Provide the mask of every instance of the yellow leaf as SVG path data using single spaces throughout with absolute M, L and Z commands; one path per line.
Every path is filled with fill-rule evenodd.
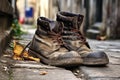
M 46 71 L 40 71 L 40 75 L 45 75 L 49 73 Z
M 25 50 L 24 53 L 22 53 L 21 55 L 22 50 L 23 52 L 24 46 L 23 45 L 15 41 L 13 41 L 14 45 L 14 47 L 13 54 L 14 52 L 13 59 L 16 60 L 23 60 L 24 57 L 26 59 L 33 60 L 39 62 L 40 62 L 40 59 L 39 58 L 35 58 L 29 55 L 28 53 L 29 52 Z M 23 54 L 23 58 L 20 56 Z

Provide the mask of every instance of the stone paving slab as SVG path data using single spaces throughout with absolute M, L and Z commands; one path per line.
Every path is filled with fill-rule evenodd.
M 32 69 L 22 68 L 24 69 L 18 68 L 13 68 L 13 80 L 78 80 L 72 73 L 72 72 L 67 70 L 61 69 Z M 45 72 L 47 73 L 43 75 L 40 73 Z
M 12 73 L 13 77 L 13 80 L 34 80 L 32 79 L 37 80 L 51 80 L 49 79 L 54 80 L 78 80 L 78 78 L 76 78 L 76 76 L 70 71 L 63 68 L 52 66 L 48 65 L 44 65 L 44 64 L 33 61 L 17 61 L 12 65 L 12 69 L 13 75 Z M 41 75 L 42 72 L 46 72 L 46 73 L 45 75 Z
M 9 80 L 9 73 L 7 72 L 7 68 L 5 64 L 2 64 L 0 61 L 0 80 Z
M 63 68 L 53 66 L 47 65 L 33 61 L 21 61 L 13 60 L 9 57 L 6 54 L 5 56 L 2 56 L 1 60 L 0 58 L 0 62 L 2 62 L 2 65 L 0 63 L 0 71 L 1 69 L 0 76 L 0 80 L 51 80 L 49 79 L 54 80 L 81 80 L 79 79 L 69 70 L 67 70 Z M 3 65 L 4 63 L 6 66 Z M 10 66 L 10 70 L 9 68 Z
M 82 66 L 81 65 L 80 70 L 84 75 L 85 80 L 120 80 L 120 50 L 119 52 L 120 48 L 120 44 L 119 41 L 99 41 L 93 40 L 88 42 L 90 43 L 90 44 L 93 50 L 99 51 L 100 50 L 105 51 L 106 53 L 109 57 L 109 61 L 110 63 L 105 67 L 99 67 L 101 66 L 97 67 L 90 67 Z
M 59 69 L 59 67 L 52 66 L 43 64 L 38 62 L 32 61 L 17 61 L 13 64 L 12 65 L 11 67 L 14 68 L 23 68 L 36 69 Z
M 80 69 L 84 74 L 86 79 L 89 80 L 120 80 L 120 65 L 110 65 L 112 64 L 108 65 L 107 67 L 87 67 L 83 66 L 85 67 L 80 67 Z

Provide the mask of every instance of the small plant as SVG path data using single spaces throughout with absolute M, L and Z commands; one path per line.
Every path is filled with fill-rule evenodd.
M 13 37 L 19 39 L 20 39 L 21 35 L 24 33 L 21 29 L 21 27 L 17 19 L 14 19 L 12 25 Z

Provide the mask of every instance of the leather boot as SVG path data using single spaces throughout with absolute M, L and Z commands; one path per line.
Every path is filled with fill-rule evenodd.
M 109 60 L 106 54 L 104 53 L 106 52 L 100 51 L 95 52 L 91 50 L 87 42 L 86 41 L 85 37 L 82 35 L 79 29 L 80 29 L 80 26 L 83 21 L 83 17 L 85 16 L 78 14 L 77 14 L 66 12 L 61 12 L 57 13 L 57 21 L 61 23 L 62 21 L 64 25 L 62 36 L 62 37 L 65 43 L 69 45 L 67 47 L 71 49 L 72 50 L 77 51 L 80 56 L 82 57 L 83 61 L 83 65 L 105 65 L 109 63 Z
M 53 21 L 44 17 L 39 17 L 37 21 L 37 29 L 29 47 L 29 50 L 28 50 L 30 54 L 35 56 L 39 58 L 40 58 L 41 62 L 42 62 L 49 65 L 58 66 L 66 67 L 77 66 L 81 64 L 82 62 L 82 60 L 80 56 L 76 51 L 71 51 L 67 49 L 64 45 L 63 41 L 62 40 L 61 34 L 63 30 L 63 24 L 61 23 L 56 22 L 58 21 Z

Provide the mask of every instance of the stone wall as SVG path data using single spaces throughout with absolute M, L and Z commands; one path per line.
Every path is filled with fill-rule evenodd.
M 9 42 L 11 37 L 10 36 L 11 31 L 10 28 L 12 21 L 13 9 L 11 5 L 8 1 L 9 0 L 0 0 L 0 56 L 2 54 L 8 44 L 8 42 Z
M 95 2 L 99 0 L 90 0 L 89 5 L 89 12 L 87 14 L 89 15 L 87 20 L 85 21 L 89 22 L 89 25 L 86 26 L 88 27 L 87 34 L 90 34 L 87 36 L 90 38 L 94 37 L 95 40 L 97 37 L 98 36 L 106 36 L 107 39 L 115 39 L 120 38 L 120 33 L 119 35 L 120 29 L 120 13 L 119 15 L 120 11 L 120 1 L 118 0 L 101 0 L 102 2 L 102 6 L 101 4 L 102 9 L 101 13 L 102 15 L 99 14 L 98 11 L 99 13 L 98 9 L 100 9 L 97 7 L 101 5 L 97 5 L 99 4 Z M 99 25 L 95 26 L 96 22 L 97 24 L 98 22 L 102 25 Z M 101 18 L 101 21 L 96 21 L 96 19 L 98 19 Z M 91 33 L 91 36 L 88 36 L 90 35 Z
M 118 38 L 120 39 L 120 33 L 119 35 L 120 31 L 120 0 L 109 0 L 108 5 L 107 9 L 108 7 L 107 11 L 109 11 L 107 13 L 108 15 L 106 19 L 106 20 L 107 34 L 109 38 L 115 39 Z

